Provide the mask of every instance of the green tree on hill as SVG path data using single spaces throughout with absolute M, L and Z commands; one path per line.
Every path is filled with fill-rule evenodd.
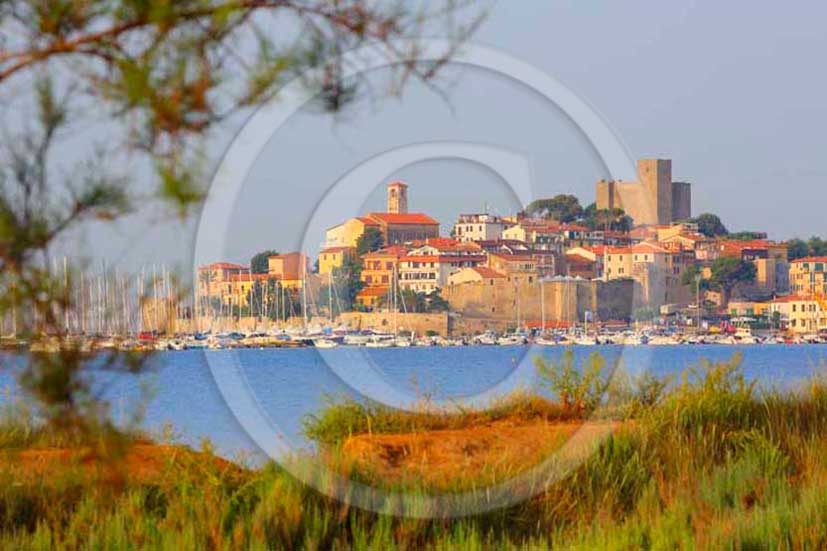
M 250 261 L 250 268 L 252 273 L 259 274 L 267 273 L 269 269 L 268 262 L 268 257 L 279 254 L 278 251 L 272 250 L 265 250 L 254 255 Z
M 384 239 L 380 230 L 375 227 L 367 227 L 360 237 L 358 239 L 356 245 L 356 253 L 358 257 L 371 252 L 381 249 L 384 245 Z
M 726 236 L 729 232 L 717 215 L 709 213 L 704 213 L 695 218 L 689 220 L 689 221 L 698 225 L 699 232 L 704 235 L 711 238 L 722 236 Z
M 728 234 L 728 239 L 736 240 L 741 241 L 749 241 L 766 239 L 768 235 L 764 232 L 750 231 L 741 231 Z
M 797 238 L 793 239 L 788 242 L 788 256 L 791 261 L 809 256 L 827 256 L 827 240 L 814 236 L 807 241 Z
M 361 281 L 362 263 L 360 258 L 349 255 L 345 255 L 341 266 L 333 268 L 332 277 L 337 283 L 340 290 L 337 295 L 343 306 L 351 308 L 356 308 L 356 296 L 365 284 Z
M 406 289 L 401 291 L 400 295 L 397 299 L 397 304 L 400 311 L 411 313 L 424 313 L 448 311 L 450 307 L 449 303 L 442 297 L 439 288 L 428 294 L 415 292 L 411 290 Z M 381 298 L 379 302 L 380 306 L 387 308 L 390 304 L 390 298 L 387 296 Z
M 584 209 L 583 223 L 592 230 L 607 230 L 628 232 L 633 227 L 634 223 L 632 218 L 626 214 L 624 210 L 619 208 L 607 209 L 597 209 L 596 204 L 592 203 Z
M 712 262 L 710 283 L 722 291 L 722 303 L 727 305 L 732 291 L 737 284 L 742 283 L 754 282 L 756 275 L 756 268 L 754 264 L 748 261 L 732 257 L 721 257 Z
M 530 216 L 537 216 L 548 219 L 552 219 L 564 223 L 570 223 L 580 219 L 583 215 L 583 209 L 577 197 L 573 195 L 561 194 L 551 198 L 535 200 L 526 207 L 526 214 Z

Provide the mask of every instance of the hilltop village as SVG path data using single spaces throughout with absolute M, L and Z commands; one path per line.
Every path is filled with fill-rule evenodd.
M 461 334 L 524 329 L 545 330 L 591 324 L 595 327 L 648 323 L 707 329 L 749 324 L 800 335 L 827 332 L 826 272 L 827 256 L 812 256 L 798 244 L 775 242 L 759 231 L 730 234 L 715 215 L 692 216 L 690 183 L 672 181 L 672 162 L 664 159 L 640 159 L 637 181 L 597 181 L 595 203 L 583 208 L 575 197 L 564 195 L 536 201 L 511 217 L 482 212 L 461 214 L 446 232 L 432 216 L 409 209 L 409 184 L 397 181 L 387 185 L 387 209 L 345 220 L 327 230 L 324 247 L 314 262 L 301 252 L 259 254 L 250 266 L 219 261 L 199 268 L 196 286 L 197 307 L 188 315 L 199 320 L 267 320 L 279 323 L 306 323 L 314 319 L 360 328 L 379 327 L 388 331 L 392 316 L 395 328 Z

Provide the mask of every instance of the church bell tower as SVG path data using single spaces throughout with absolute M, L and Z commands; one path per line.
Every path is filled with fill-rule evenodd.
M 396 181 L 388 184 L 387 209 L 387 213 L 408 214 L 407 190 L 408 185 L 400 181 Z

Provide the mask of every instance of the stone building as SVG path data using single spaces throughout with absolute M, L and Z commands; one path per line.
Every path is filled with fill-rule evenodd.
M 632 312 L 632 302 L 636 292 L 636 283 L 630 280 L 605 282 L 597 280 L 589 281 L 578 278 L 558 277 L 547 279 L 517 279 L 504 277 L 493 277 L 493 273 L 485 271 L 485 276 L 478 278 L 463 278 L 464 282 L 443 288 L 443 296 L 450 304 L 457 333 L 472 333 L 488 329 L 503 330 L 508 327 L 536 326 L 545 317 L 546 322 L 582 323 L 588 311 L 594 320 L 608 320 L 629 319 Z
M 633 218 L 636 225 L 649 225 L 668 224 L 691 217 L 691 184 L 684 182 L 672 182 L 672 161 L 668 159 L 640 159 L 638 163 L 638 181 L 604 180 L 598 181 L 596 187 L 596 204 L 598 209 L 609 209 L 620 208 Z

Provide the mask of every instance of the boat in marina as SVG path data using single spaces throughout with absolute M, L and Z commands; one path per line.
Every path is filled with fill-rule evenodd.
M 338 344 L 335 340 L 328 338 L 317 338 L 312 340 L 314 348 L 327 349 L 334 348 L 338 346 Z
M 511 335 L 504 335 L 497 340 L 497 344 L 501 346 L 513 346 L 522 345 L 526 344 L 527 340 L 523 335 L 517 334 L 513 334 Z

